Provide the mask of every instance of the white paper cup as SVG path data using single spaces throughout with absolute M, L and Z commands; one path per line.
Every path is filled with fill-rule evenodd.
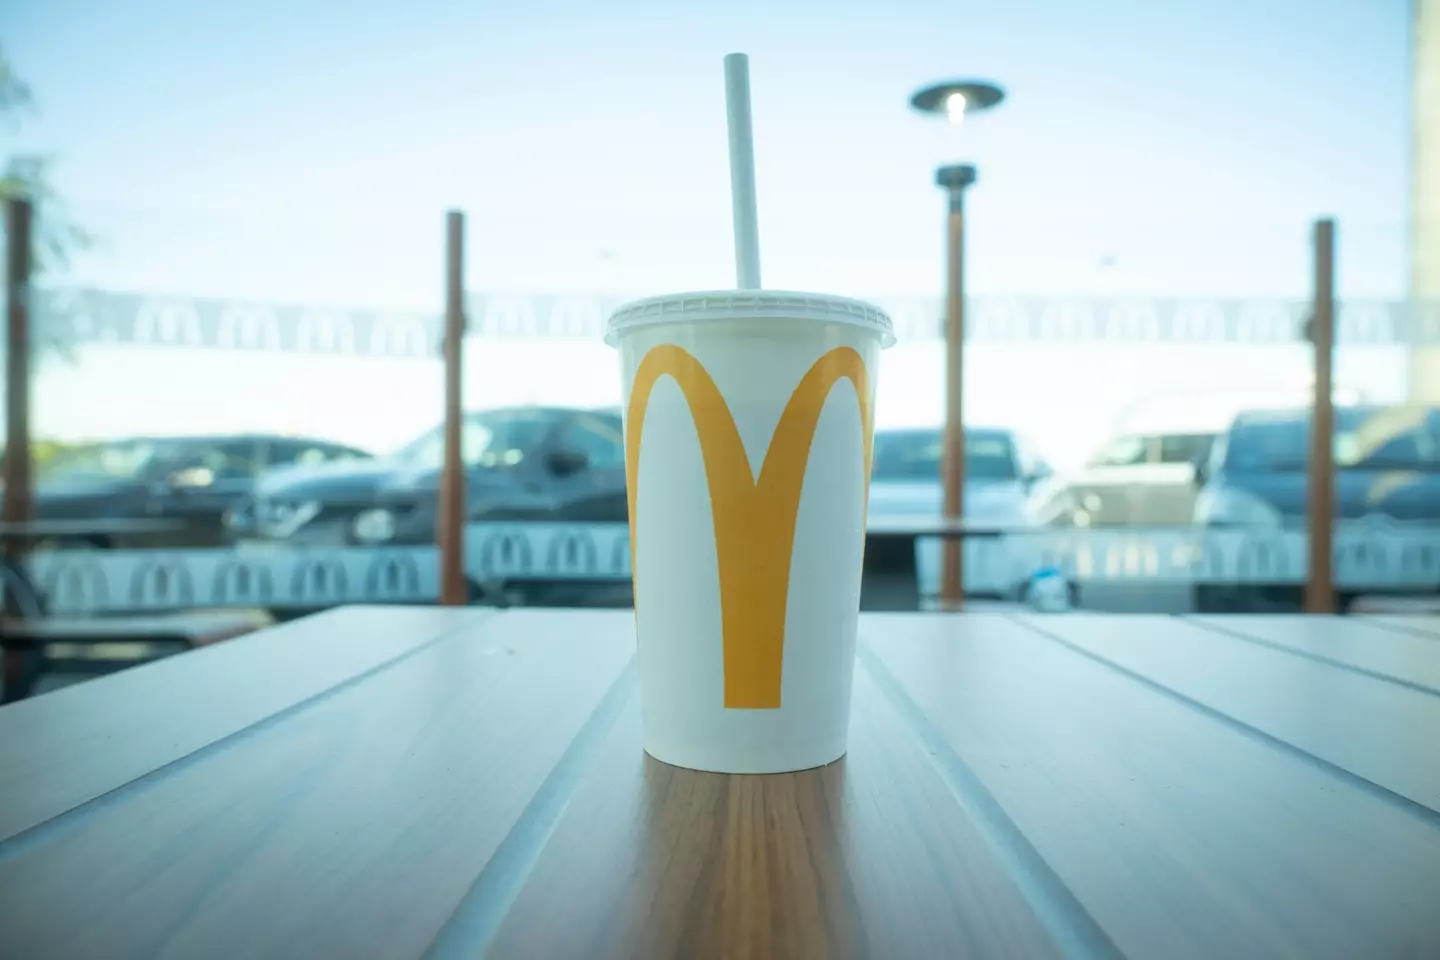
M 878 352 L 894 341 L 890 320 L 880 310 L 859 301 L 814 294 L 734 291 L 666 296 L 624 305 L 611 318 L 606 342 L 619 347 L 623 373 L 630 527 L 646 752 L 660 761 L 692 769 L 733 773 L 771 773 L 805 769 L 833 762 L 846 750 L 859 598 Z

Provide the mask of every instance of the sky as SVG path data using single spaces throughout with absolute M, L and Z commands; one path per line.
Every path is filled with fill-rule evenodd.
M 937 164 L 969 159 L 980 168 L 969 198 L 969 276 L 975 293 L 1305 296 L 1309 286 L 1308 224 L 1322 214 L 1339 218 L 1341 295 L 1394 297 L 1405 293 L 1409 126 L 1407 0 L 1066 0 L 851 2 L 716 5 L 446 2 L 11 0 L 0 6 L 0 44 L 39 98 L 40 115 L 7 145 L 56 155 L 58 187 L 101 243 L 78 260 L 68 281 L 114 289 L 429 310 L 440 302 L 442 213 L 452 207 L 468 213 L 467 286 L 474 291 L 655 293 L 729 286 L 733 277 L 721 57 L 738 49 L 751 55 L 763 263 L 767 286 L 876 297 L 940 292 L 944 201 L 932 178 Z M 405 414 L 335 397 L 373 397 L 376 372 L 217 357 L 185 362 L 131 348 L 50 365 L 36 412 L 52 432 L 98 434 L 181 423 L 176 407 L 220 417 L 239 391 L 284 381 L 275 394 L 312 400 L 311 424 L 350 440 L 386 421 L 382 446 L 397 443 L 439 415 L 433 371 L 391 369 Z M 495 344 L 478 363 L 471 403 L 515 402 L 525 395 L 618 394 L 612 358 L 600 346 Z M 1299 354 L 1196 369 L 1175 354 L 1112 350 L 1096 361 L 1134 395 L 1189 379 L 1240 389 L 1272 369 L 1303 376 Z M 897 423 L 937 419 L 939 346 L 913 343 L 888 355 L 878 410 Z M 972 407 L 1030 423 L 1079 449 L 1082 445 L 1028 381 L 1045 362 L 992 354 L 985 363 L 999 384 Z M 954 75 L 992 78 L 1008 91 L 1004 105 L 958 129 L 913 114 L 906 104 L 915 88 Z M 1393 386 L 1398 360 L 1355 355 L 1351 376 Z M 133 385 L 125 402 L 97 402 L 121 376 Z M 138 370 L 175 370 L 163 390 Z M 1084 409 L 1103 435 L 1110 406 Z M 1090 389 L 1073 370 L 1071 391 Z

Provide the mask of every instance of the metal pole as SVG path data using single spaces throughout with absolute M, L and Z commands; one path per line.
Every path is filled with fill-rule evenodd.
M 1309 613 L 1335 613 L 1332 571 L 1335 471 L 1333 458 L 1334 438 L 1334 409 L 1333 404 L 1335 225 L 1334 219 L 1321 219 L 1314 224 L 1314 303 L 1309 332 L 1313 347 L 1314 387 L 1310 454 L 1309 458 L 1307 530 L 1308 538 L 1308 575 L 1304 590 L 1304 610 Z
M 943 514 L 947 521 L 958 524 L 962 521 L 965 478 L 963 396 L 963 367 L 965 320 L 964 250 L 965 230 L 963 203 L 964 190 L 977 179 L 975 167 L 968 165 L 942 167 L 937 173 L 937 184 L 947 190 L 949 200 L 947 222 L 947 277 L 945 335 L 946 357 L 946 388 L 942 462 Z M 963 540 L 956 536 L 943 537 L 940 600 L 945 609 L 959 611 L 964 605 Z
M 32 248 L 32 204 L 25 198 L 11 198 L 6 201 L 5 220 L 7 243 L 6 283 L 7 327 L 5 368 L 6 430 L 3 470 L 4 489 L 0 507 L 0 519 L 13 524 L 31 519 L 33 508 L 31 485 L 32 473 L 30 426 L 30 343 L 29 314 Z M 26 545 L 19 541 L 7 540 L 5 546 L 6 561 L 16 562 Z
M 462 445 L 463 400 L 462 395 L 462 362 L 465 325 L 464 308 L 464 213 L 450 210 L 446 218 L 446 301 L 444 344 L 444 464 L 442 470 L 437 536 L 440 558 L 440 601 L 442 605 L 462 606 L 469 602 L 464 562 L 464 531 L 466 516 L 465 474 Z

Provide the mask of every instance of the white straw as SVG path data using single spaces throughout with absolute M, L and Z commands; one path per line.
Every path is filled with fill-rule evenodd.
M 758 225 L 748 63 L 748 58 L 743 52 L 726 55 L 724 60 L 726 87 L 735 254 L 736 260 L 737 286 L 741 289 L 761 289 Z

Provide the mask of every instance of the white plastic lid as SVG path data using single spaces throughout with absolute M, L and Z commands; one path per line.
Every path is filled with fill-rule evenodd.
M 754 319 L 798 319 L 858 326 L 875 333 L 884 348 L 895 344 L 892 321 L 883 311 L 865 302 L 833 295 L 776 291 L 730 290 L 726 291 L 683 293 L 637 300 L 620 306 L 609 319 L 605 342 L 614 347 L 622 336 L 638 328 L 661 324 Z

